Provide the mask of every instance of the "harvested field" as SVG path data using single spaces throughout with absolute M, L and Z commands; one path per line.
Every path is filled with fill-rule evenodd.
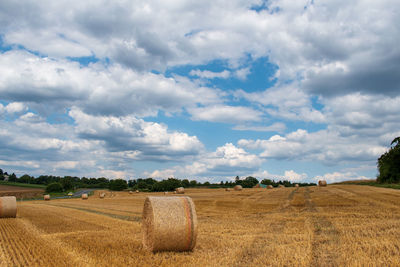
M 44 189 L 36 188 L 20 187 L 16 186 L 0 185 L 0 197 L 3 196 L 14 196 L 18 199 L 24 199 L 39 198 L 43 197 Z
M 172 252 L 152 253 L 142 249 L 141 217 L 145 196 L 163 196 L 163 193 L 152 193 L 130 194 L 126 192 L 119 192 L 112 198 L 89 197 L 85 202 L 80 199 L 63 199 L 46 202 L 42 201 L 30 201 L 18 202 L 17 219 L 0 219 L 0 266 L 201 266 L 380 266 L 400 266 L 400 239 L 400 190 L 353 185 L 331 185 L 326 187 L 313 187 L 285 188 L 269 190 L 256 188 L 228 192 L 223 189 L 187 189 L 184 194 L 191 197 L 195 203 L 198 219 L 198 229 L 197 244 L 192 252 Z

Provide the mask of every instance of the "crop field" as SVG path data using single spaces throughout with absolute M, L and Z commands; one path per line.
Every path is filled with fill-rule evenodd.
M 125 192 L 114 193 L 112 197 L 108 194 L 103 200 L 98 197 L 98 192 L 87 200 L 75 199 L 18 202 L 18 213 L 15 219 L 0 219 L 0 266 L 204 266 L 400 266 L 400 191 L 391 189 L 354 185 L 333 185 L 326 187 L 286 188 L 269 190 L 263 189 L 247 189 L 227 192 L 221 189 L 188 189 L 186 195 L 191 196 L 195 204 L 198 217 L 198 231 L 197 244 L 193 252 L 167 252 L 153 253 L 142 250 L 141 217 L 144 200 L 147 195 L 164 195 L 160 193 L 147 193 L 129 194 Z
M 3 196 L 16 196 L 17 199 L 35 198 L 40 197 L 44 193 L 44 189 L 40 188 L 36 188 L 24 187 L 15 186 L 1 185 L 0 183 L 0 197 Z

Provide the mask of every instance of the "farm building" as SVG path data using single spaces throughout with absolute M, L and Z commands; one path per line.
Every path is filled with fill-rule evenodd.
M 265 188 L 268 186 L 263 184 L 258 183 L 258 184 L 253 187 L 254 188 Z

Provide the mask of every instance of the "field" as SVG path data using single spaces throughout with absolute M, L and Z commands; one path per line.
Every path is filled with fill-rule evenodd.
M 0 184 L 0 197 L 3 196 L 16 196 L 17 199 L 24 199 L 37 198 L 42 196 L 44 192 L 44 188 L 33 187 L 29 187 L 13 186 Z
M 240 192 L 227 192 L 221 189 L 188 189 L 187 193 L 195 202 L 199 223 L 197 245 L 193 252 L 178 253 L 174 252 L 150 253 L 143 250 L 141 243 L 141 214 L 145 195 L 162 195 L 157 193 L 148 193 L 130 194 L 123 192 L 102 199 L 98 199 L 98 192 L 86 201 L 79 199 L 69 199 L 45 201 L 27 201 L 18 203 L 17 219 L 0 219 L 0 266 L 201 266 L 400 266 L 400 191 L 391 189 L 354 185 L 332 185 L 327 187 L 288 188 L 268 190 L 264 189 L 246 189 Z

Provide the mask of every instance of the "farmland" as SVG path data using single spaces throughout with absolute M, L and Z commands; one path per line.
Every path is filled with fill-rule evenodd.
M 44 192 L 44 188 L 32 187 L 28 187 L 14 186 L 4 185 L 0 184 L 0 197 L 3 196 L 16 196 L 17 199 L 23 199 L 36 198 L 42 196 Z
M 308 187 L 273 189 L 248 189 L 228 192 L 221 189 L 189 189 L 186 194 L 192 198 L 196 206 L 198 218 L 198 230 L 197 245 L 193 252 L 178 253 L 174 252 L 151 253 L 143 250 L 141 243 L 141 214 L 144 200 L 146 195 L 164 195 L 160 193 L 149 193 L 129 194 L 125 192 L 118 192 L 100 199 L 97 192 L 87 200 L 75 199 L 18 202 L 18 213 L 16 219 L 0 219 L 0 266 L 204 266 L 362 266 L 371 265 L 400 266 L 400 260 L 400 191 L 391 189 L 354 185 L 332 185 L 327 187 Z

